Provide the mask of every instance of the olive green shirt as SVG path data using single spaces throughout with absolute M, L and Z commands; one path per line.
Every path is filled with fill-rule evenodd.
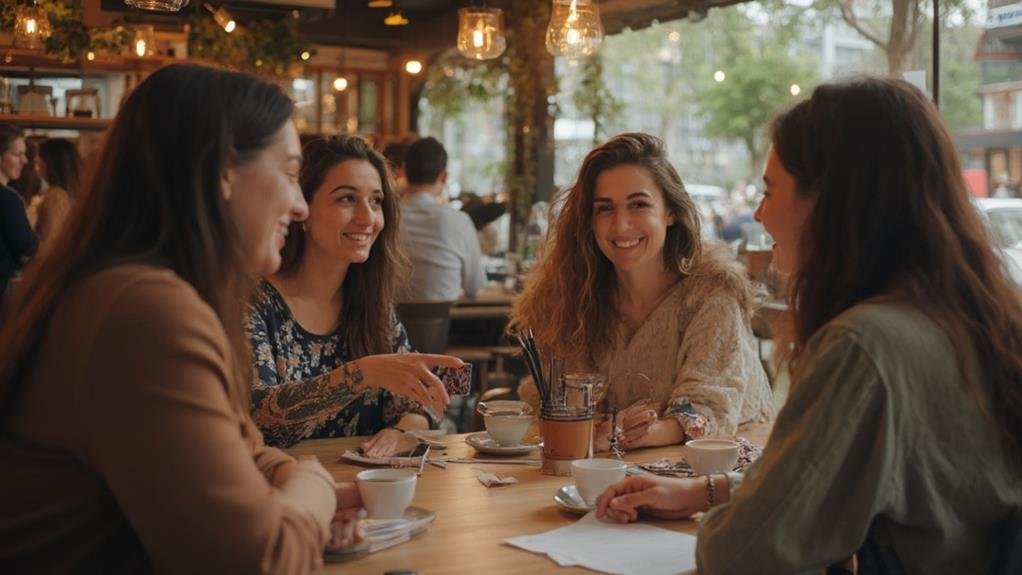
M 863 560 L 885 563 L 887 572 L 939 574 L 987 573 L 1005 518 L 1022 507 L 1022 481 L 993 425 L 961 376 L 956 349 L 971 342 L 953 341 L 927 314 L 905 302 L 878 299 L 855 306 L 824 326 L 809 342 L 790 396 L 778 418 L 763 455 L 751 468 L 730 501 L 708 512 L 700 526 L 697 554 L 700 575 L 731 573 L 800 573 L 816 571 L 858 552 Z

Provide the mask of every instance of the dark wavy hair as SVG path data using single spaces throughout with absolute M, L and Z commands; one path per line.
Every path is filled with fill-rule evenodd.
M 816 331 L 848 308 L 871 297 L 895 289 L 907 290 L 956 342 L 963 374 L 980 374 L 966 383 L 991 413 L 1015 461 L 1022 462 L 1022 303 L 1017 286 L 1012 283 L 970 198 L 953 142 L 935 107 L 921 91 L 901 80 L 865 77 L 848 83 L 820 85 L 812 96 L 775 120 L 772 131 L 773 147 L 783 167 L 795 177 L 797 194 L 816 197 L 800 243 L 800 261 L 792 279 L 794 361 Z
M 367 262 L 350 264 L 342 286 L 342 308 L 339 321 L 344 330 L 342 337 L 354 357 L 377 354 L 392 353 L 391 314 L 398 275 L 409 266 L 399 242 L 400 208 L 386 160 L 360 136 L 339 136 L 311 140 L 303 148 L 304 160 L 300 176 L 300 185 L 307 203 L 312 206 L 314 196 L 331 168 L 345 161 L 367 161 L 378 172 L 382 183 L 384 226 L 371 248 Z M 281 274 L 286 275 L 300 267 L 306 243 L 306 234 L 299 222 L 292 222 L 282 253 Z
M 293 102 L 276 86 L 250 76 L 197 65 L 176 64 L 159 69 L 136 87 L 126 100 L 111 127 L 97 167 L 78 208 L 78 217 L 71 219 L 49 254 L 30 263 L 25 278 L 24 295 L 0 334 L 0 427 L 10 418 L 56 304 L 65 291 L 88 276 L 110 266 L 131 262 L 148 263 L 167 267 L 190 284 L 219 316 L 235 352 L 232 369 L 240 407 L 247 411 L 251 364 L 242 325 L 243 309 L 252 287 L 247 259 L 231 209 L 222 194 L 221 177 L 229 162 L 245 164 L 268 146 L 293 115 Z
M 63 188 L 72 198 L 76 198 L 81 177 L 82 163 L 81 158 L 74 144 L 68 140 L 61 138 L 54 138 L 45 141 L 38 145 L 37 155 L 45 162 L 46 173 L 39 175 L 45 178 L 49 185 Z
M 552 221 L 540 258 L 533 270 L 522 295 L 516 300 L 511 326 L 532 328 L 539 347 L 549 353 L 593 366 L 610 346 L 618 322 L 617 301 L 617 280 L 613 264 L 600 250 L 593 234 L 593 204 L 597 178 L 605 171 L 621 165 L 633 165 L 645 168 L 663 194 L 666 209 L 674 215 L 675 223 L 667 228 L 663 254 L 665 268 L 685 276 L 694 273 L 716 275 L 732 286 L 747 313 L 752 304 L 752 290 L 749 284 L 721 250 L 704 247 L 701 240 L 698 212 L 680 177 L 668 160 L 665 148 L 660 139 L 644 133 L 626 133 L 614 137 L 592 150 L 583 161 L 575 184 L 560 194 L 553 204 L 562 210 Z

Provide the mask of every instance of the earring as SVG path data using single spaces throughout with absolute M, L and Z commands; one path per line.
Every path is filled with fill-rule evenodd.
M 300 225 L 300 229 L 303 233 L 307 232 L 307 230 L 305 222 L 301 222 Z

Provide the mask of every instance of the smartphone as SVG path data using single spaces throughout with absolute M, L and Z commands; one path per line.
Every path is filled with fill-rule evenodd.
M 455 368 L 441 367 L 436 367 L 432 369 L 433 373 L 439 378 L 450 396 L 459 395 L 466 395 L 471 392 L 472 380 L 472 365 L 467 363 L 460 367 Z

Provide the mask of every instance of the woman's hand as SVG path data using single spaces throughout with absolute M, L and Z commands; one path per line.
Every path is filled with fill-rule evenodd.
M 659 518 L 676 519 L 688 517 L 697 512 L 705 511 L 707 499 L 705 478 L 667 478 L 650 475 L 640 475 L 628 478 L 611 486 L 598 498 L 596 507 L 597 517 L 608 515 L 619 522 L 633 522 L 638 519 L 640 512 Z
M 396 395 L 406 397 L 425 407 L 431 407 L 436 415 L 441 416 L 450 402 L 450 398 L 440 379 L 429 370 L 438 366 L 459 368 L 465 364 L 458 358 L 442 355 L 409 353 L 366 356 L 350 362 L 341 368 L 348 383 L 355 386 L 360 385 L 387 390 Z
M 367 457 L 378 458 L 394 456 L 399 453 L 407 452 L 413 449 L 419 442 L 418 438 L 414 437 L 394 428 L 386 428 L 381 430 L 360 445 L 360 449 Z
M 364 533 L 361 520 L 365 515 L 357 486 L 351 482 L 336 483 L 335 488 L 337 507 L 331 526 L 332 536 L 327 545 L 327 549 L 334 550 L 342 549 L 362 541 L 364 537 Z
M 640 404 L 626 408 L 618 413 L 618 425 L 621 431 L 618 439 L 619 445 L 622 449 L 628 449 L 647 446 L 644 440 L 648 439 L 652 430 L 658 422 L 658 412 L 644 404 Z

